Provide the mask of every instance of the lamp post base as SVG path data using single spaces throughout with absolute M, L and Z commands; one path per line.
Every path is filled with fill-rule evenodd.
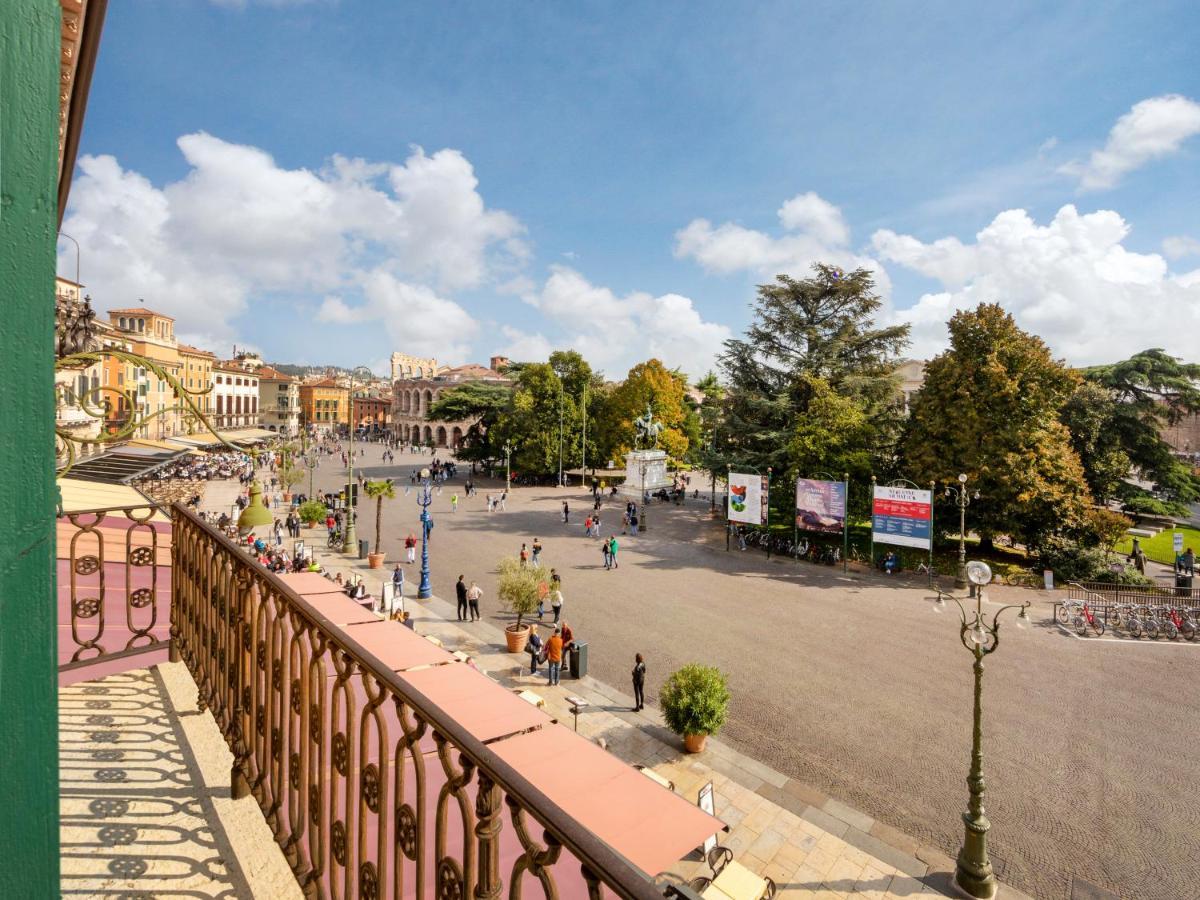
M 351 523 L 347 525 L 344 544 L 344 554 L 352 556 L 356 556 L 358 551 L 357 544 L 357 537 L 354 525 Z

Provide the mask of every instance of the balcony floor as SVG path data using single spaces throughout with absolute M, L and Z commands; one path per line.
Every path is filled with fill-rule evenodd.
M 246 897 L 301 898 L 300 890 L 252 797 L 237 801 L 230 800 L 230 755 L 211 715 L 197 710 L 195 685 L 183 664 L 164 663 L 59 688 L 62 893 L 68 897 Z

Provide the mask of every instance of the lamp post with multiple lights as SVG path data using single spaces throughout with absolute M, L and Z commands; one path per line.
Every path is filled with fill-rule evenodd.
M 955 580 L 955 588 L 959 590 L 967 588 L 969 583 L 965 550 L 965 513 L 972 500 L 976 500 L 980 497 L 978 490 L 969 493 L 966 485 L 969 477 L 965 474 L 959 474 L 957 487 L 947 486 L 944 493 L 946 497 L 954 497 L 960 512 L 960 533 L 958 559 L 958 567 Z

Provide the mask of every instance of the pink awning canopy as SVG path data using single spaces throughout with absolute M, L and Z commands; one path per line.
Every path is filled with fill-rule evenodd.
M 457 664 L 433 667 L 402 673 L 401 678 L 444 710 L 477 739 L 487 742 L 533 728 L 552 724 L 553 720 L 547 714 L 468 665 Z
M 370 624 L 352 624 L 345 627 L 344 632 L 393 671 L 400 672 L 417 667 L 455 662 L 453 655 L 417 634 L 400 623 L 387 621 L 377 621 Z
M 282 580 L 335 625 L 342 626 L 378 623 L 382 621 L 372 611 L 346 595 L 339 585 L 315 573 L 296 573 L 279 576 Z
M 598 746 L 562 726 L 549 726 L 490 745 L 497 755 L 532 779 L 544 792 L 583 825 L 652 877 L 671 867 L 710 836 L 724 828 L 724 824 L 681 797 L 664 788 Z

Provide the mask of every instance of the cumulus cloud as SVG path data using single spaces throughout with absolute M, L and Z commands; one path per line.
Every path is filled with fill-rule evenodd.
M 1104 147 L 1091 153 L 1087 160 L 1070 162 L 1059 169 L 1062 173 L 1078 178 L 1080 189 L 1087 191 L 1111 188 L 1125 175 L 1152 160 L 1176 152 L 1187 139 L 1200 132 L 1200 104 L 1181 95 L 1166 95 L 1143 100 L 1136 104 L 1114 124 Z
M 1200 256 L 1200 240 L 1187 236 L 1172 236 L 1164 239 L 1162 244 L 1165 255 L 1171 259 L 1177 259 L 1189 256 Z
M 776 213 L 783 232 L 777 236 L 729 222 L 715 226 L 709 219 L 697 218 L 676 233 L 675 257 L 695 259 L 706 271 L 720 273 L 747 271 L 761 277 L 771 277 L 777 274 L 807 275 L 813 263 L 823 262 L 851 269 L 862 267 L 872 271 L 876 278 L 877 289 L 885 296 L 891 291 L 886 272 L 875 259 L 859 254 L 850 248 L 850 230 L 840 209 L 812 191 L 788 199 Z
M 550 275 L 540 290 L 526 294 L 524 300 L 541 311 L 549 322 L 560 326 L 564 338 L 552 345 L 576 349 L 611 378 L 621 377 L 634 363 L 656 357 L 669 367 L 678 367 L 695 378 L 714 366 L 714 359 L 731 333 L 727 326 L 704 320 L 689 298 L 674 293 L 655 296 L 645 292 L 633 292 L 621 297 L 607 287 L 592 285 L 581 273 L 564 266 L 552 266 Z M 505 352 L 514 358 L 544 359 L 552 343 L 539 333 L 527 336 L 509 329 L 503 331 L 511 340 Z
M 318 321 L 339 324 L 360 324 L 381 320 L 394 346 L 402 346 L 411 354 L 433 356 L 441 359 L 460 360 L 467 356 L 471 342 L 480 330 L 478 324 L 464 308 L 455 302 L 439 296 L 427 286 L 403 282 L 384 270 L 376 270 L 363 275 L 362 292 L 367 301 L 352 307 L 335 295 L 324 298 L 317 314 Z
M 205 133 L 183 135 L 177 143 L 189 170 L 178 180 L 159 188 L 138 173 L 124 169 L 113 156 L 85 156 L 81 160 L 64 229 L 85 247 L 87 285 L 101 310 L 145 299 L 146 305 L 176 317 L 178 334 L 221 341 L 235 337 L 231 321 L 246 310 L 249 299 L 273 292 L 294 294 L 362 291 L 366 299 L 356 314 L 395 308 L 377 297 L 410 290 L 412 298 L 444 314 L 438 292 L 475 288 L 500 277 L 514 278 L 529 256 L 521 224 L 507 213 L 485 207 L 471 163 L 455 149 L 428 154 L 416 147 L 402 163 L 377 163 L 335 156 L 320 170 L 284 168 L 260 148 L 231 143 Z M 451 331 L 465 332 L 462 308 L 455 306 Z M 63 271 L 72 269 L 71 251 L 64 246 Z M 329 322 L 346 312 L 329 303 Z M 419 335 L 433 334 L 425 321 L 415 326 Z M 383 278 L 393 272 L 393 285 Z
M 913 326 L 913 354 L 928 357 L 946 347 L 946 322 L 954 312 L 986 302 L 998 302 L 1011 312 L 1022 327 L 1043 337 L 1055 352 L 1080 365 L 1118 359 L 1145 347 L 1160 346 L 1189 359 L 1195 355 L 1190 336 L 1200 328 L 1200 270 L 1173 275 L 1162 255 L 1134 253 L 1122 245 L 1131 228 L 1116 212 L 1103 210 L 1081 215 L 1073 205 L 1063 206 L 1048 224 L 1038 225 L 1024 209 L 1002 212 L 968 244 L 951 237 L 928 243 L 884 229 L 875 233 L 872 242 L 880 257 L 940 282 L 944 290 L 922 295 L 912 307 L 892 314 Z

